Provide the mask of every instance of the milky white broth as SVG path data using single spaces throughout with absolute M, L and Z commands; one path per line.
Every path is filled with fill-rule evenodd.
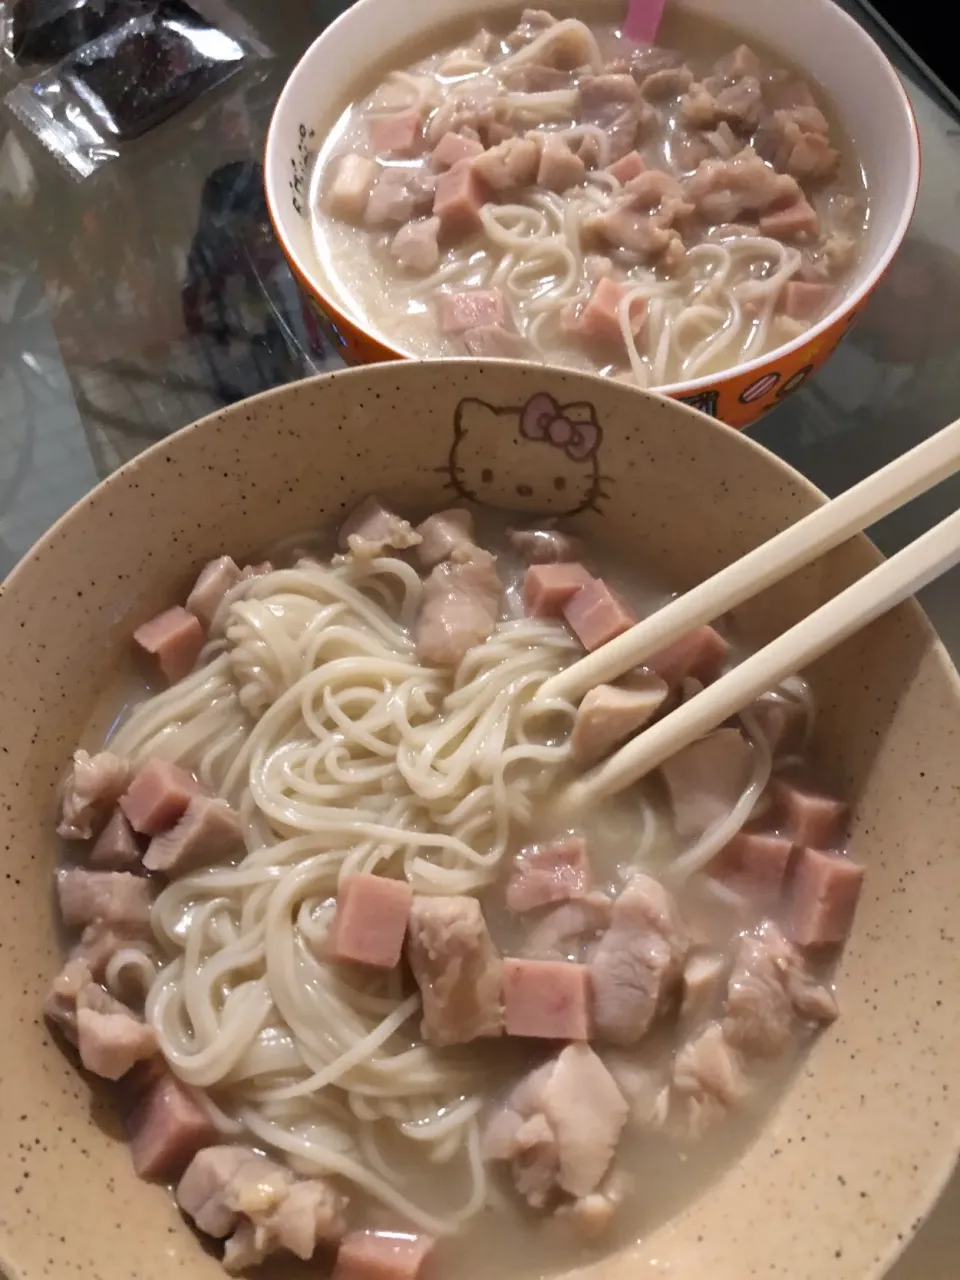
M 761 59 L 761 79 L 787 75 L 808 85 L 829 126 L 829 142 L 840 154 L 839 168 L 829 181 L 802 182 L 803 192 L 819 216 L 820 234 L 771 242 L 739 216 L 730 226 L 698 216 L 682 230 L 688 256 L 681 267 L 602 242 L 583 222 L 622 197 L 619 184 L 589 165 L 585 181 L 558 195 L 535 186 L 511 193 L 494 193 L 487 207 L 504 227 L 520 230 L 527 239 L 511 248 L 494 242 L 487 230 L 452 243 L 441 229 L 439 264 L 428 273 L 397 264 L 389 250 L 396 229 L 353 225 L 330 213 L 330 187 L 343 155 L 375 156 L 368 132 L 369 112 L 381 113 L 397 91 L 396 69 L 424 78 L 429 102 L 442 102 L 476 80 L 493 78 L 508 46 L 501 44 L 487 60 L 494 69 L 466 75 L 443 74 L 452 53 L 475 39 L 481 20 L 434 32 L 359 83 L 353 100 L 331 125 L 313 168 L 310 201 L 314 246 L 320 270 L 341 305 L 390 342 L 417 357 L 499 354 L 545 360 L 657 387 L 712 374 L 774 350 L 806 330 L 840 300 L 850 281 L 869 213 L 866 181 L 824 90 L 780 52 L 723 23 L 669 8 L 657 44 L 679 53 L 698 81 L 709 76 L 717 61 L 745 42 Z M 600 257 L 610 260 L 613 278 L 649 307 L 633 351 L 628 351 L 626 320 L 622 340 L 594 342 L 568 330 L 597 283 Z M 502 349 L 475 342 L 472 333 L 443 334 L 438 319 L 438 294 L 501 287 L 508 313 L 503 325 L 520 336 Z M 679 98 L 652 103 L 659 118 L 635 144 L 649 169 L 660 169 L 684 181 L 692 175 L 699 156 L 719 154 L 701 139 L 712 131 L 686 131 L 696 145 L 685 149 L 679 124 Z M 609 10 L 592 8 L 589 26 L 607 63 L 635 52 Z M 792 280 L 823 283 L 809 314 L 794 316 L 783 289 Z M 429 154 L 406 158 L 380 153 L 379 162 L 386 167 L 430 169 Z M 577 118 L 554 116 L 534 126 L 538 136 L 575 127 Z M 513 27 L 501 14 L 488 14 L 481 24 L 502 39 Z M 555 6 L 549 11 L 561 18 L 571 11 Z M 773 283 L 756 295 L 759 280 Z M 567 249 L 549 250 L 546 239 Z M 752 137 L 739 134 L 737 148 Z
M 490 1167 L 486 1205 L 452 1237 L 440 1240 L 431 1273 L 439 1277 L 482 1277 L 553 1274 L 634 1241 L 683 1208 L 743 1152 L 788 1082 L 812 1037 L 798 1034 L 791 1050 L 773 1063 L 752 1066 L 749 1098 L 701 1136 L 680 1132 L 654 1133 L 628 1123 L 618 1147 L 617 1163 L 624 1176 L 624 1200 L 609 1229 L 596 1240 L 585 1240 L 570 1221 L 525 1209 L 500 1167 Z M 597 887 L 617 892 L 640 866 L 658 876 L 689 843 L 676 835 L 659 781 L 654 777 L 585 819 L 581 827 L 588 840 Z M 504 1038 L 441 1051 L 448 1062 L 466 1067 L 471 1089 L 483 1096 L 486 1113 L 522 1075 L 547 1057 L 547 1045 Z M 99 701 L 80 743 L 92 752 L 123 741 L 161 684 L 130 663 Z M 404 1193 L 436 1212 L 463 1200 L 462 1165 L 456 1159 L 432 1166 L 413 1145 L 386 1133 L 380 1145 L 381 1154 L 404 1172 Z M 611 548 L 589 546 L 584 557 L 640 616 L 659 607 L 671 594 L 655 578 L 637 574 L 635 566 Z M 505 610 L 516 610 L 523 567 L 505 537 L 509 519 L 480 515 L 476 542 L 496 553 L 499 574 L 506 586 Z M 480 890 L 480 897 L 494 940 L 507 954 L 516 949 L 529 925 L 504 909 L 502 882 Z M 634 1049 L 615 1051 L 643 1062 L 669 1064 L 680 1040 L 674 1019 L 668 1017 Z M 514 832 L 508 853 L 557 833 L 552 815 L 559 790 L 545 794 L 528 828 Z M 350 1186 L 351 1218 L 355 1223 L 369 1213 L 377 1226 L 410 1229 L 409 1221 Z M 644 809 L 655 818 L 657 832 L 639 864 L 635 856 Z M 695 877 L 676 893 L 680 910 L 703 902 L 701 878 Z M 325 560 L 331 554 L 330 543 L 298 537 L 294 544 Z M 218 1106 L 231 1115 L 235 1101 L 227 1084 L 210 1091 Z M 270 1257 L 263 1274 L 285 1274 L 290 1260 Z M 278 568 L 296 563 L 289 550 L 271 556 Z M 738 939 L 735 933 L 727 933 L 722 947 L 729 956 Z M 199 771 L 196 759 L 188 753 L 182 763 Z M 731 662 L 745 652 L 734 643 Z M 609 1055 L 606 1046 L 594 1045 L 601 1058 Z M 222 627 L 222 610 L 213 632 Z

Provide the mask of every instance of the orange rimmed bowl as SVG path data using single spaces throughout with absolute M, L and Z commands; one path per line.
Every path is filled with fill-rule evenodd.
M 779 50 L 825 90 L 865 175 L 870 197 L 870 216 L 859 261 L 831 311 L 801 337 L 771 353 L 716 374 L 659 389 L 737 428 L 748 426 L 807 381 L 836 349 L 889 265 L 906 232 L 915 207 L 920 177 L 920 142 L 912 108 L 895 70 L 872 38 L 831 0 L 672 0 L 675 7 L 693 15 L 706 13 Z M 365 69 L 402 65 L 410 45 L 430 46 L 429 33 L 463 17 L 462 0 L 417 0 L 417 4 L 385 0 L 358 0 L 308 48 L 291 74 L 276 105 L 267 138 L 265 160 L 266 195 L 274 229 L 303 293 L 306 308 L 348 364 L 409 358 L 325 278 L 313 246 L 309 210 L 309 179 L 313 158 L 324 137 L 357 92 Z M 586 19 L 609 17 L 609 0 L 578 0 L 575 11 Z M 509 14 L 520 4 L 485 6 Z

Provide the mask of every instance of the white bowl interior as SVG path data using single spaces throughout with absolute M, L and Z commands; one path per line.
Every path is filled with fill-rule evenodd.
M 912 110 L 895 70 L 877 45 L 853 19 L 829 0 L 675 0 L 676 8 L 720 19 L 780 51 L 825 89 L 866 176 L 870 195 L 870 218 L 862 255 L 848 288 L 829 314 L 793 345 L 807 343 L 872 288 L 896 251 L 912 215 L 919 178 L 919 142 Z M 279 100 L 267 140 L 265 174 L 268 199 L 275 221 L 300 274 L 321 292 L 332 293 L 318 264 L 311 240 L 307 183 L 310 160 L 326 133 L 363 83 L 357 72 L 389 66 L 391 53 L 396 50 L 398 63 L 411 43 L 422 43 L 423 33 L 464 18 L 463 0 L 358 0 L 311 45 L 293 72 Z M 394 345 L 343 299 L 341 309 L 386 346 Z M 578 0 L 578 13 L 609 12 L 609 0 Z M 482 6 L 477 17 L 495 8 L 508 12 L 518 10 L 519 4 Z

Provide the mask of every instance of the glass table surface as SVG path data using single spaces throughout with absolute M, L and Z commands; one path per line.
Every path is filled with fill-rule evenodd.
M 318 332 L 305 327 L 295 287 L 270 230 L 262 189 L 260 159 L 272 104 L 300 52 L 343 6 L 342 0 L 236 0 L 275 54 L 146 135 L 84 182 L 75 182 L 5 113 L 0 113 L 0 579 L 67 508 L 110 472 L 158 438 L 227 403 L 340 363 Z M 886 37 L 856 0 L 845 6 L 874 33 L 900 67 L 919 121 L 924 151 L 924 175 L 917 212 L 905 245 L 848 339 L 824 371 L 752 429 L 756 438 L 834 495 L 952 420 L 960 411 L 960 116 L 923 70 Z M 957 1177 L 889 1280 L 956 1280 L 960 1263 L 960 1182 Z M 873 530 L 878 544 L 889 554 L 958 506 L 959 481 L 946 484 Z M 922 600 L 954 658 L 960 658 L 960 573 L 959 569 L 925 590 Z

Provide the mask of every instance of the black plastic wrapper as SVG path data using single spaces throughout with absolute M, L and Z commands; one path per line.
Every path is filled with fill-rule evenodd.
M 43 64 L 50 65 L 92 40 L 96 39 L 131 17 L 138 16 L 153 7 L 151 0 L 7 0 L 2 7 L 5 52 L 19 65 Z
M 223 0 L 162 0 L 136 5 L 133 0 L 120 0 L 139 10 L 102 34 L 80 45 L 53 67 L 29 79 L 22 80 L 4 99 L 6 106 L 77 177 L 87 177 L 104 163 L 120 154 L 121 145 L 150 130 L 200 96 L 225 81 L 251 61 L 270 54 L 249 25 Z M 104 12 L 112 0 L 99 0 Z

